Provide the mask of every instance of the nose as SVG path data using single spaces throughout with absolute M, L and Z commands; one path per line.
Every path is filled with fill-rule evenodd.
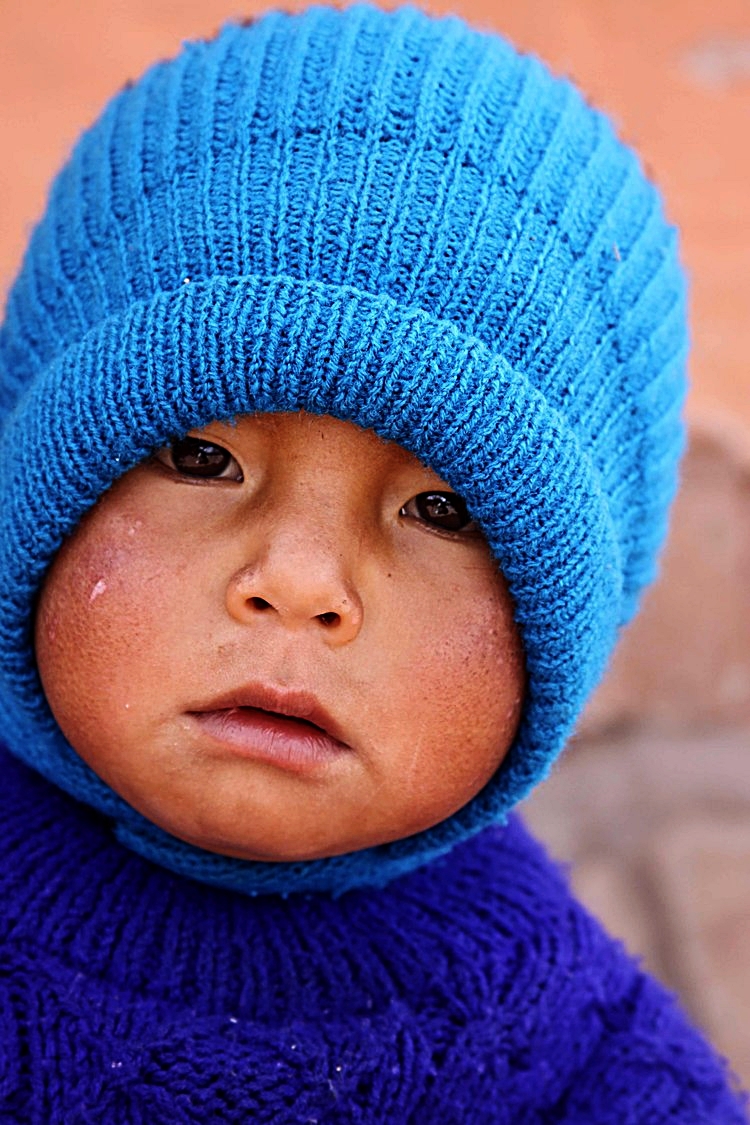
M 358 635 L 363 621 L 363 603 L 352 576 L 347 571 L 346 560 L 335 542 L 305 533 L 305 528 L 299 528 L 297 534 L 276 530 L 264 536 L 262 542 L 255 544 L 254 556 L 232 575 L 226 588 L 226 607 L 232 618 L 244 624 L 251 624 L 263 617 L 276 619 L 289 628 L 313 628 L 319 631 L 328 644 L 339 646 L 348 643 Z

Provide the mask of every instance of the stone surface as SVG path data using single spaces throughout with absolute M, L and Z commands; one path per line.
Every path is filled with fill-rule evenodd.
M 750 1077 L 750 840 L 750 819 L 709 818 L 705 814 L 670 827 L 654 836 L 652 877 L 661 907 L 663 933 L 673 952 L 673 969 L 680 989 L 702 1021 L 718 1048 L 731 1057 L 738 1072 Z
M 678 994 L 688 1014 L 729 1059 L 745 1087 L 750 1089 L 750 768 L 750 726 L 695 734 L 641 730 L 599 739 L 576 739 L 548 778 L 522 806 L 524 819 L 558 859 L 571 865 L 572 886 L 579 897 L 647 968 Z
M 640 613 L 624 633 L 606 679 L 592 700 L 579 728 L 589 736 L 627 725 L 657 724 L 678 730 L 699 725 L 750 723 L 750 470 L 750 430 L 721 416 L 697 413 L 692 422 L 689 449 L 683 464 L 680 491 L 675 504 L 669 540 L 663 556 L 660 579 L 645 597 Z

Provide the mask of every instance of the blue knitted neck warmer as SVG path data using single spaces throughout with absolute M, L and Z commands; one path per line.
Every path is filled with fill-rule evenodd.
M 655 567 L 683 440 L 680 418 L 686 349 L 684 282 L 673 232 L 637 160 L 573 88 L 497 37 L 408 8 L 389 13 L 361 4 L 342 12 L 318 6 L 298 15 L 271 13 L 247 26 L 227 25 L 214 41 L 191 43 L 116 96 L 81 139 L 56 180 L 10 297 L 0 337 L 0 638 L 0 714 L 4 739 L 15 754 L 68 792 L 112 818 L 120 841 L 173 871 L 251 894 L 382 885 L 504 816 L 549 770 Z M 507 760 L 481 792 L 449 820 L 405 839 L 341 856 L 292 864 L 251 862 L 217 856 L 181 842 L 147 821 L 98 778 L 62 737 L 42 694 L 31 643 L 34 598 L 53 555 L 84 513 L 117 477 L 176 435 L 237 413 L 303 410 L 349 419 L 409 449 L 465 497 L 501 566 L 515 601 L 527 657 L 528 693 L 520 729 Z

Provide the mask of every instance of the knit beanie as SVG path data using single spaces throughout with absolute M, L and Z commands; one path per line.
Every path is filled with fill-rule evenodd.
M 673 230 L 637 159 L 572 85 L 495 35 L 476 32 L 458 18 L 432 18 L 409 6 L 389 13 L 360 3 L 343 11 L 317 5 L 300 14 L 271 12 L 248 24 L 227 24 L 213 40 L 192 42 L 117 94 L 81 138 L 55 181 L 10 295 L 0 337 L 0 730 L 11 751 L 67 792 L 107 816 L 122 843 L 177 873 L 251 894 L 317 890 L 339 894 L 354 886 L 382 885 L 506 816 L 550 769 L 656 565 L 681 451 L 686 340 L 685 287 Z M 35 598 L 54 554 L 92 504 L 120 475 L 187 430 L 243 413 L 300 410 L 351 420 L 412 452 L 466 499 L 508 581 L 525 650 L 528 682 L 521 724 L 509 755 L 486 786 L 460 811 L 428 830 L 380 846 L 307 862 L 255 862 L 220 856 L 181 842 L 137 813 L 87 766 L 61 735 L 42 692 L 32 646 Z

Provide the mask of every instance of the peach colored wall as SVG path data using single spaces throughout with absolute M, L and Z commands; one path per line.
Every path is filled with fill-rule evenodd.
M 723 410 L 750 429 L 750 50 L 750 2 L 744 0 L 474 0 L 450 4 L 434 1 L 427 6 L 435 12 L 452 10 L 485 27 L 494 27 L 545 58 L 554 68 L 575 78 L 592 98 L 615 117 L 623 136 L 636 145 L 667 195 L 669 213 L 684 231 L 684 255 L 691 274 L 694 316 L 693 410 Z M 30 226 L 42 208 L 47 184 L 80 130 L 128 77 L 135 77 L 155 58 L 174 54 L 183 39 L 209 34 L 227 19 L 255 14 L 268 5 L 208 0 L 5 0 L 0 7 L 0 128 L 0 293 L 5 291 L 17 267 Z

